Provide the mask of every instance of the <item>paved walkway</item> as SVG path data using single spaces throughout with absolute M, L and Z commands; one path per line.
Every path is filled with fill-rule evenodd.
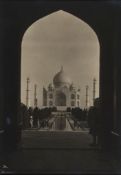
M 93 174 L 106 174 L 121 173 L 121 163 L 118 159 L 114 158 L 111 154 L 99 152 L 99 151 L 89 146 L 91 139 L 90 135 L 86 132 L 61 132 L 35 131 L 23 131 L 22 149 L 16 152 L 10 154 L 6 159 L 6 164 L 9 168 L 6 170 L 13 173 L 31 173 L 36 174 L 34 173 L 45 174 L 58 174 L 56 173 L 65 174 L 86 174 L 84 173 Z
M 42 131 L 44 132 L 37 130 L 39 131 L 34 130 L 36 131 L 32 130 L 34 131 L 24 131 L 23 133 L 23 137 L 22 144 L 23 148 L 30 149 L 30 148 L 37 149 L 70 149 L 68 148 L 75 149 L 83 149 L 90 148 L 89 144 L 90 144 L 92 140 L 90 134 L 89 136 L 88 131 L 84 132 L 83 130 L 80 132 L 75 132 L 71 131 L 67 132 L 61 131 L 51 131 L 49 132 L 45 130 L 46 131 Z

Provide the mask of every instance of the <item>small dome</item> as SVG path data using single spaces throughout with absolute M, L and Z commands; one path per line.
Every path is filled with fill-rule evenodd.
M 74 90 L 75 88 L 74 84 L 72 83 L 70 86 L 70 90 Z
M 53 88 L 53 86 L 51 82 L 48 86 L 48 88 Z
M 58 86 L 65 85 L 70 85 L 71 84 L 71 80 L 70 79 L 65 73 L 63 69 L 63 67 L 61 67 L 61 69 L 54 77 L 53 82 L 56 87 Z
M 54 87 L 53 86 L 51 83 L 48 85 L 48 90 L 52 91 Z

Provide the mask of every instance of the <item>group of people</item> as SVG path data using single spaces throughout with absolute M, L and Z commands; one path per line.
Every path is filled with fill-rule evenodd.
M 95 106 L 92 106 L 88 111 L 84 110 L 84 111 L 80 109 L 74 109 L 68 110 L 73 114 L 74 118 L 73 117 L 74 121 L 81 121 L 85 122 L 86 121 L 88 125 L 89 129 L 89 134 L 93 135 L 92 136 L 92 141 L 91 146 L 100 145 L 101 139 L 101 121 L 100 108 Z M 22 105 L 21 108 L 21 113 L 23 122 L 23 129 L 31 128 L 35 127 L 34 128 L 50 127 L 48 126 L 48 122 L 51 116 L 52 109 L 48 108 L 42 109 L 41 110 L 37 108 L 36 108 L 32 110 L 31 108 L 27 109 L 28 108 L 24 105 Z M 77 123 L 79 122 L 75 122 L 75 126 L 77 126 Z
M 36 121 L 36 125 L 34 125 L 34 120 L 32 114 L 30 117 L 29 123 L 30 121 L 30 128 L 35 128 L 33 127 L 38 128 L 42 128 L 49 127 L 48 119 L 40 120 L 39 119 Z
M 37 107 L 35 108 L 30 108 L 32 107 L 27 108 L 26 106 L 22 104 L 21 107 L 21 117 L 22 125 L 22 129 L 35 128 L 43 127 L 43 128 L 47 126 L 48 124 L 48 119 L 49 119 L 51 115 L 51 110 L 53 109 L 47 108 L 41 109 Z

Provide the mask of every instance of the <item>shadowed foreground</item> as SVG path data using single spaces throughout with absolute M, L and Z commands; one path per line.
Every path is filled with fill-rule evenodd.
M 32 131 L 23 131 L 22 149 L 10 154 L 6 159 L 6 163 L 8 167 L 6 170 L 13 173 L 43 173 L 41 174 L 48 173 L 65 173 L 72 174 L 91 173 L 95 174 L 100 173 L 121 173 L 121 162 L 117 159 L 113 157 L 110 153 L 105 153 L 98 150 L 89 146 L 90 142 L 91 142 L 91 138 L 87 131 L 77 132 L 60 132 L 36 131 Z

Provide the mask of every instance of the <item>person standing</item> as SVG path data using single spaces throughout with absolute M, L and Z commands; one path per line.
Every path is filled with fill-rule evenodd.
M 88 123 L 89 129 L 90 127 L 89 134 L 93 135 L 92 136 L 92 144 L 91 142 L 90 146 L 94 146 L 98 145 L 98 140 L 99 126 L 99 118 L 98 109 L 95 107 L 91 107 L 88 114 Z
M 30 116 L 30 127 L 33 128 L 33 116 Z

